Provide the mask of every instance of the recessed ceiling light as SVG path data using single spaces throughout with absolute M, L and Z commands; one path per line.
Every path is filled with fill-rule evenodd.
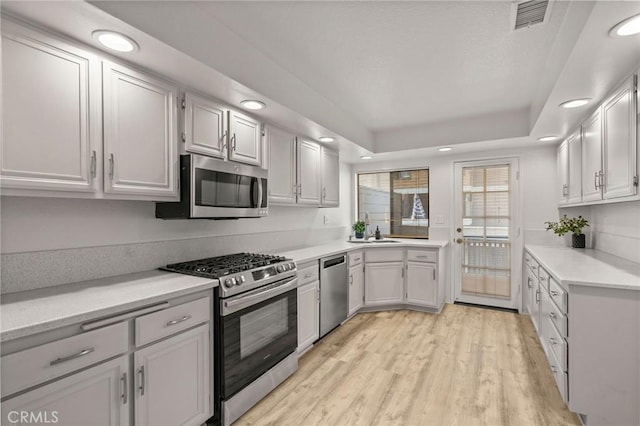
M 565 108 L 575 108 L 583 106 L 587 104 L 588 104 L 591 99 L 592 98 L 579 98 L 581 99 L 576 99 L 567 101 L 560 104 L 559 106 Z
M 139 46 L 134 40 L 127 36 L 116 32 L 105 30 L 97 30 L 92 33 L 93 38 L 97 40 L 101 44 L 109 49 L 124 53 L 134 52 L 139 50 Z
M 260 110 L 266 108 L 266 104 L 260 101 L 254 100 L 245 100 L 241 102 L 241 105 L 245 108 L 251 110 Z
M 542 142 L 553 141 L 558 139 L 558 137 L 556 136 L 542 136 L 544 137 L 539 137 L 537 140 Z
M 372 159 L 372 156 L 366 155 L 361 156 L 359 157 L 364 160 L 368 160 Z
M 609 31 L 609 35 L 613 37 L 623 37 L 633 35 L 640 33 L 640 14 L 637 14 L 628 18 L 617 24 Z
M 443 148 L 438 148 L 438 151 L 443 152 L 450 151 L 453 149 L 450 147 L 441 147 Z
M 334 137 L 326 136 L 322 136 L 321 138 L 320 136 L 318 140 L 321 142 L 331 142 L 335 141 L 335 139 Z

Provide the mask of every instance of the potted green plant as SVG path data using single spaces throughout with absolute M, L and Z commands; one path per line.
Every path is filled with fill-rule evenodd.
M 365 222 L 363 221 L 356 221 L 353 225 L 353 229 L 355 233 L 356 238 L 363 238 L 366 228 Z
M 548 221 L 544 223 L 547 225 L 546 230 L 551 230 L 560 237 L 568 233 L 572 232 L 572 248 L 585 248 L 586 244 L 586 237 L 582 232 L 583 228 L 588 227 L 589 225 L 587 220 L 581 216 L 569 218 L 566 214 L 557 222 L 552 222 Z

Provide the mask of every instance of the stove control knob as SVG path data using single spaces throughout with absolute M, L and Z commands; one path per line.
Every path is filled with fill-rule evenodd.
M 285 265 L 277 265 L 276 270 L 280 273 L 285 271 L 284 266 Z
M 244 275 L 241 275 L 237 277 L 237 285 L 243 284 L 246 281 Z
M 225 287 L 229 288 L 233 287 L 236 283 L 236 280 L 233 278 L 227 278 L 224 283 Z
M 290 270 L 294 270 L 295 268 L 295 263 L 291 262 L 290 264 L 289 262 L 289 268 Z

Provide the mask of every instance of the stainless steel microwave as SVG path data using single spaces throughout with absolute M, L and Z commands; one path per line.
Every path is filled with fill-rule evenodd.
M 156 203 L 156 217 L 166 219 L 223 219 L 261 217 L 268 215 L 268 189 L 267 180 L 268 172 L 260 167 L 240 164 L 194 154 L 180 155 L 180 202 L 162 202 Z

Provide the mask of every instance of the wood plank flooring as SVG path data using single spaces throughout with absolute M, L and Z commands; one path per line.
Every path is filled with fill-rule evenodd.
M 524 425 L 580 425 L 578 418 L 567 409 L 561 398 L 529 317 L 524 315 L 465 306 L 447 304 L 440 315 L 435 315 L 405 310 L 359 314 L 320 342 L 300 359 L 299 370 L 237 421 L 236 425 Z

